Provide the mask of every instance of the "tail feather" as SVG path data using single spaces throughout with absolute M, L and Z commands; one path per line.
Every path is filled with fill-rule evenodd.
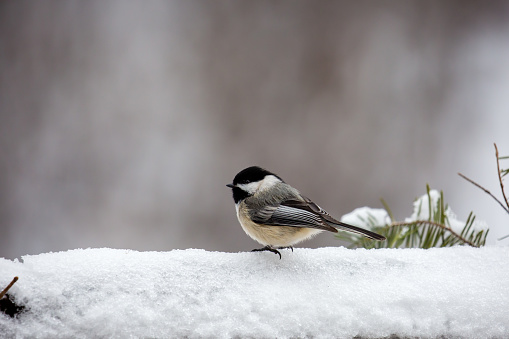
M 363 235 L 364 236 L 368 238 L 381 241 L 386 239 L 385 237 L 381 235 L 371 231 L 358 227 L 340 222 L 336 222 L 338 223 L 334 223 L 334 227 L 338 228 L 338 229 Z

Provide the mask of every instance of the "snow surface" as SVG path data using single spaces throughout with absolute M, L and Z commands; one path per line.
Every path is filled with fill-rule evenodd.
M 355 249 L 333 248 L 283 250 L 282 259 L 270 252 L 223 253 L 192 249 L 163 252 L 139 252 L 127 250 L 101 249 L 74 250 L 22 257 L 22 262 L 0 259 L 0 286 L 6 286 L 15 275 L 20 278 L 10 291 L 18 303 L 23 303 L 29 310 L 15 318 L 0 313 L 0 337 L 5 338 L 133 338 L 168 338 L 287 337 L 346 338 L 354 337 L 377 338 L 388 336 L 434 338 L 438 337 L 491 338 L 509 338 L 509 247 L 419 249 Z

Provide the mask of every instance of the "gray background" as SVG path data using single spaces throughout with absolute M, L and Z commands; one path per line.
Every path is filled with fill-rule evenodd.
M 471 209 L 492 228 L 489 243 L 509 244 L 495 239 L 509 232 L 509 217 L 489 197 L 456 175 L 459 170 L 499 194 L 493 145 L 496 141 L 502 154 L 509 155 L 509 1 L 274 1 L 2 1 L 0 11 L 0 256 L 12 258 L 27 254 L 90 247 L 129 248 L 139 250 L 166 250 L 191 247 L 222 251 L 245 251 L 259 246 L 245 235 L 236 220 L 231 193 L 225 186 L 241 168 L 256 164 L 275 172 L 337 217 L 361 206 L 381 207 L 379 197 L 384 197 L 400 220 L 411 215 L 413 198 L 425 193 L 426 183 L 445 192 L 446 199 L 462 221 Z M 331 234 L 323 234 L 301 246 L 309 247 L 341 245 Z

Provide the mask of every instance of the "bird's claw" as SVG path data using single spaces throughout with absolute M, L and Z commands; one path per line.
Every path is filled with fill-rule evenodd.
M 273 248 L 269 246 L 265 246 L 265 247 L 258 249 L 253 249 L 252 252 L 265 251 L 269 251 L 279 255 L 280 261 L 281 259 L 281 254 L 278 250 Z
M 291 246 L 282 247 L 278 247 L 277 249 L 270 246 L 265 246 L 265 247 L 258 249 L 253 249 L 252 252 L 265 251 L 269 251 L 271 252 L 279 255 L 280 259 L 280 261 L 282 257 L 280 251 L 279 253 L 278 249 L 291 249 L 292 253 L 293 251 L 293 247 Z

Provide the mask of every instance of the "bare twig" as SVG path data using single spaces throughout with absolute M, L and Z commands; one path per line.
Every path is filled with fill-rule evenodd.
M 497 164 L 497 168 L 499 180 L 503 197 L 508 208 L 508 209 L 505 210 L 509 213 L 509 203 L 507 198 L 505 192 L 503 184 L 499 162 L 499 156 L 498 149 L 496 143 L 494 143 L 495 150 L 496 152 Z
M 447 231 L 464 243 L 470 246 L 475 247 L 479 247 L 474 244 L 460 235 L 453 231 L 452 229 L 445 225 L 436 222 L 425 220 L 415 220 L 417 221 L 407 222 L 394 222 L 389 225 L 391 227 L 405 226 L 408 227 L 415 225 L 430 225 L 438 227 Z
M 14 277 L 12 281 L 10 283 L 5 289 L 0 292 L 0 299 L 3 298 L 3 297 L 14 284 L 18 279 L 17 275 L 16 277 Z
M 502 202 L 495 197 L 492 193 L 485 188 L 483 187 L 479 184 L 470 179 L 464 175 L 460 173 L 457 174 L 474 185 L 481 189 L 486 193 L 489 195 L 498 202 L 503 209 L 508 213 L 509 213 L 509 208 L 504 206 Z

